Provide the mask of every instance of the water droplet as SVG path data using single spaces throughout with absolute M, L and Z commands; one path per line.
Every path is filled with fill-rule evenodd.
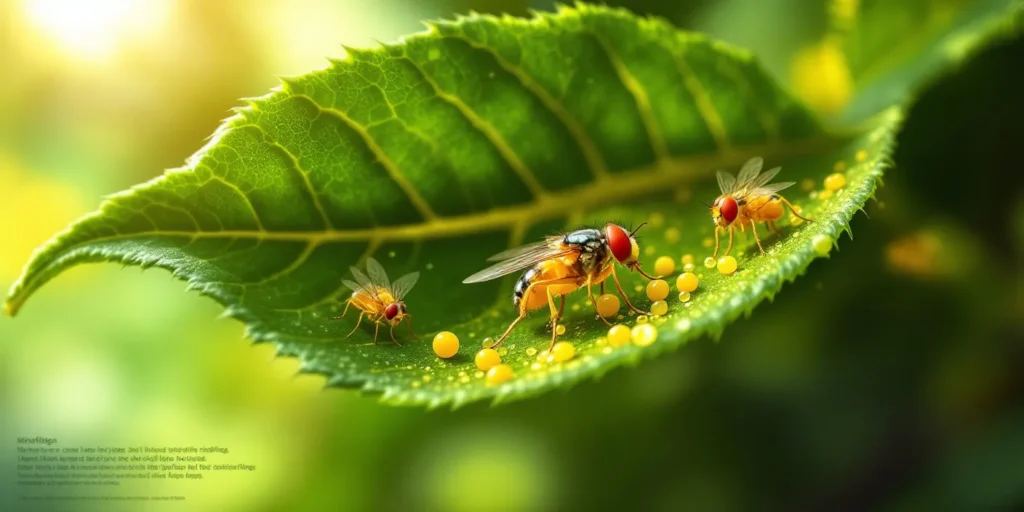
M 493 338 L 489 337 L 485 337 L 482 341 L 482 344 L 481 344 L 483 348 L 489 348 L 494 342 Z
M 498 354 L 503 357 L 508 354 L 508 350 L 506 347 L 502 346 L 497 349 Z
M 536 355 L 539 351 L 535 348 L 531 347 L 526 350 L 526 354 L 531 357 Z

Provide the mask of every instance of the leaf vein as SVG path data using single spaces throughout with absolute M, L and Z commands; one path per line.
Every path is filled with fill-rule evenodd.
M 425 70 L 414 60 L 407 55 L 401 57 L 412 64 L 427 84 L 431 86 L 437 96 L 457 109 L 470 123 L 476 129 L 486 137 L 491 144 L 502 156 L 531 192 L 535 198 L 545 196 L 547 193 L 544 188 L 537 180 L 536 173 L 525 164 L 497 130 L 488 122 L 482 118 L 459 98 L 442 90 L 435 80 L 429 76 Z
M 377 157 L 394 182 L 400 187 L 423 218 L 427 220 L 433 220 L 439 218 L 426 201 L 406 178 L 398 167 L 383 150 L 376 141 L 362 125 L 349 117 L 343 112 L 337 109 L 321 105 L 310 96 L 296 92 L 292 92 L 293 97 L 302 98 L 321 111 L 337 118 L 357 133 L 368 147 Z
M 504 69 L 517 78 L 524 87 L 541 101 L 569 131 L 582 152 L 590 170 L 595 178 L 601 179 L 609 177 L 607 164 L 596 145 L 581 125 L 564 106 L 555 99 L 524 70 L 520 67 L 508 61 L 492 48 L 486 45 L 479 43 L 464 35 L 453 34 L 443 36 L 461 41 L 473 48 L 486 52 Z

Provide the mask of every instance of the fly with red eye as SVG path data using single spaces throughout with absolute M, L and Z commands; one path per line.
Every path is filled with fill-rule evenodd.
M 615 286 L 629 308 L 635 312 L 645 314 L 630 302 L 615 273 L 615 262 L 650 279 L 656 279 L 643 271 L 638 260 L 639 250 L 635 235 L 643 223 L 631 232 L 617 224 L 609 223 L 602 229 L 586 228 L 559 235 L 548 237 L 543 241 L 504 251 L 488 259 L 497 263 L 465 279 L 463 283 L 477 283 L 491 280 L 520 271 L 524 271 L 514 286 L 513 303 L 519 315 L 491 347 L 498 347 L 530 311 L 548 305 L 552 330 L 551 347 L 557 339 L 557 328 L 564 309 L 565 295 L 585 286 L 592 304 L 596 305 L 591 287 L 599 283 L 603 295 L 605 279 L 611 276 Z M 555 297 L 561 301 L 556 309 Z M 599 316 L 607 325 L 607 320 Z
M 758 156 L 747 161 L 740 170 L 738 177 L 734 177 L 728 172 L 718 171 L 717 180 L 722 193 L 709 208 L 715 227 L 715 246 L 714 257 L 718 256 L 720 230 L 724 229 L 729 231 L 729 245 L 726 251 L 726 256 L 731 252 L 734 240 L 734 232 L 737 225 L 742 231 L 749 224 L 760 251 L 765 252 L 756 231 L 756 223 L 764 221 L 772 232 L 780 232 L 775 222 L 785 214 L 784 206 L 789 208 L 791 214 L 810 223 L 811 219 L 801 216 L 796 208 L 777 192 L 794 184 L 793 182 L 769 183 L 781 170 L 779 166 L 762 173 L 763 160 Z
M 405 319 L 409 328 L 410 335 L 415 338 L 411 325 L 411 318 L 403 299 L 416 283 L 419 276 L 418 272 L 407 274 L 393 282 L 389 280 L 382 266 L 372 257 L 366 260 L 366 274 L 354 267 L 349 267 L 356 282 L 343 280 L 343 284 L 354 292 L 347 301 L 343 314 L 335 319 L 343 318 L 351 306 L 361 311 L 359 317 L 349 336 L 355 333 L 365 316 L 375 323 L 374 344 L 376 344 L 379 328 L 382 323 L 389 323 L 391 337 L 394 342 L 400 345 L 394 337 L 394 327 Z

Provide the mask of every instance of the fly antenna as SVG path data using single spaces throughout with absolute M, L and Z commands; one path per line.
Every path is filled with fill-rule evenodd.
M 639 230 L 641 228 L 645 225 L 647 224 L 647 222 L 643 222 L 637 226 L 630 234 L 630 237 L 633 237 Z
M 711 209 L 711 205 L 701 200 L 700 203 L 704 205 L 709 209 Z

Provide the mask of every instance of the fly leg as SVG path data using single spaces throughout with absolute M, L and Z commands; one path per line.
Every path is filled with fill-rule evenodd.
M 781 231 L 775 223 L 775 221 L 767 221 L 766 223 L 771 232 L 775 233 L 776 234 L 781 234 Z
M 545 289 L 551 313 L 552 336 L 550 345 L 548 350 L 550 351 L 555 344 L 557 337 L 558 322 L 561 316 L 561 310 L 556 310 L 554 302 L 554 298 L 551 292 L 551 287 L 549 286 Z M 564 307 L 564 296 L 562 296 L 562 304 Z
M 764 254 L 765 252 L 759 238 L 757 234 L 756 225 L 753 220 L 750 220 L 753 235 L 756 242 L 760 250 L 761 254 Z
M 729 232 L 729 244 L 726 251 L 725 256 L 730 254 L 734 244 L 734 238 L 735 226 L 731 226 L 728 228 Z
M 373 341 L 374 345 L 378 344 L 377 343 L 377 339 L 379 330 L 380 323 L 379 319 L 375 319 L 375 329 Z
M 530 284 L 522 295 L 522 299 L 520 303 L 520 310 L 519 315 L 509 326 L 506 330 L 496 342 L 492 344 L 489 348 L 495 348 L 501 345 L 514 328 L 519 323 L 525 318 L 528 312 L 526 306 L 534 287 L 540 285 L 548 286 L 553 285 L 564 285 L 577 283 L 575 278 L 568 277 L 546 280 L 536 281 Z
M 618 279 L 616 274 L 614 265 L 612 265 L 611 272 L 615 286 L 629 308 L 634 312 L 641 314 L 648 314 L 648 313 L 637 308 L 630 302 L 627 295 L 624 291 Z
M 395 323 L 391 323 L 390 331 L 390 335 L 392 340 L 396 345 L 401 346 L 403 346 L 395 339 L 394 332 Z
M 358 328 L 365 313 L 361 312 L 357 321 L 357 323 L 353 329 L 346 337 L 347 338 L 351 336 Z
M 596 301 L 593 296 L 591 286 L 591 279 L 588 275 L 587 284 L 587 289 L 588 297 L 593 305 L 596 313 L 597 311 L 597 305 Z M 598 313 L 598 316 L 606 325 L 611 326 L 612 324 Z M 601 284 L 602 288 L 602 296 L 604 283 L 603 280 Z
M 714 258 L 717 258 L 717 256 L 720 246 L 719 235 L 720 231 L 720 227 L 716 225 L 714 230 L 715 238 L 715 247 L 713 255 Z
M 411 326 L 411 315 L 407 314 L 406 313 L 405 317 L 407 325 L 410 335 L 413 339 L 418 339 L 413 330 Z
M 344 317 L 346 315 L 349 308 L 352 302 L 350 298 L 349 300 L 346 301 L 346 306 L 341 316 L 333 317 L 331 318 L 334 319 L 340 319 Z
M 813 220 L 809 218 L 804 217 L 798 213 L 794 207 L 789 201 L 784 198 L 780 196 L 779 199 L 782 202 L 789 208 L 791 214 L 807 222 L 813 222 Z

